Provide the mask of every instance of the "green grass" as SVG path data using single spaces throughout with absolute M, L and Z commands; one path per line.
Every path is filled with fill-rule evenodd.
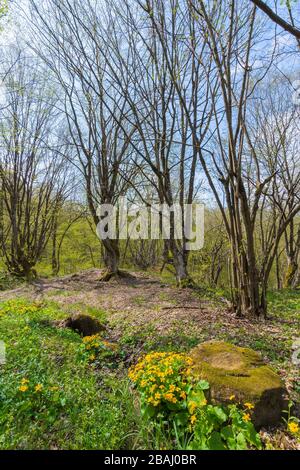
M 281 319 L 287 319 L 291 318 L 296 320 L 300 323 L 300 289 L 294 290 L 285 289 L 280 291 L 270 291 L 268 295 L 268 309 L 270 314 L 275 316 Z
M 13 289 L 18 287 L 22 285 L 23 281 L 18 279 L 15 277 L 11 275 L 6 272 L 1 270 L 1 264 L 0 267 L 0 292 L 9 289 Z
M 18 314 L 18 310 L 4 313 L 0 319 L 0 339 L 5 342 L 7 354 L 6 363 L 0 367 L 0 449 L 120 449 L 133 447 L 134 430 L 139 428 L 137 422 L 139 418 L 135 411 L 127 380 L 118 372 L 117 380 L 112 371 L 98 370 L 79 359 L 78 352 L 82 339 L 75 333 L 66 329 L 60 329 L 45 326 L 40 320 L 60 318 L 64 315 L 54 307 L 40 307 L 35 313 Z M 19 388 L 23 378 L 30 380 L 28 384 L 31 390 L 38 384 L 44 385 L 42 395 L 34 391 L 21 392 Z M 58 387 L 58 391 L 52 392 L 53 387 Z M 17 305 L 27 305 L 25 301 Z
M 128 356 L 133 364 L 144 352 L 157 351 L 187 352 L 198 343 L 212 339 L 221 339 L 242 346 L 250 347 L 260 352 L 278 370 L 285 370 L 288 378 L 293 378 L 294 371 L 291 362 L 291 347 L 293 340 L 299 333 L 300 293 L 293 290 L 269 293 L 270 332 L 257 328 L 250 330 L 246 323 L 223 328 L 222 321 L 216 320 L 196 332 L 192 318 L 184 333 L 182 324 L 177 319 L 168 331 L 157 331 L 155 322 L 143 327 L 134 327 L 124 321 L 122 336 L 119 340 L 120 351 L 116 360 L 105 356 L 99 365 L 90 365 L 80 355 L 81 337 L 69 329 L 61 329 L 51 326 L 50 321 L 64 318 L 74 311 L 86 312 L 113 328 L 109 313 L 101 308 L 90 307 L 80 303 L 59 305 L 51 295 L 46 304 L 35 304 L 23 299 L 0 303 L 0 338 L 6 345 L 6 365 L 0 365 L 0 449 L 148 449 L 164 447 L 165 436 L 158 438 L 149 425 L 140 417 L 127 377 Z M 300 386 L 295 377 L 292 398 L 299 403 Z M 25 392 L 19 390 L 23 379 L 28 379 L 29 390 Z M 41 394 L 35 391 L 36 384 L 41 384 L 44 390 Z M 141 297 L 136 297 L 136 304 L 140 304 Z

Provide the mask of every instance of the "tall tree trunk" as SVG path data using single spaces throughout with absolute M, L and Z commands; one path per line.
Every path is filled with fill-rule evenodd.
M 55 218 L 53 229 L 52 242 L 52 258 L 51 263 L 52 261 L 52 274 L 53 276 L 57 276 L 58 272 L 58 268 L 57 249 L 57 218 Z
M 188 272 L 188 252 L 183 249 L 182 247 L 178 247 L 175 240 L 171 239 L 172 240 L 165 240 L 164 251 L 163 255 L 164 261 L 161 271 L 162 272 L 166 264 L 170 264 L 174 267 L 177 285 L 179 287 L 193 287 L 194 284 Z M 168 256 L 171 252 L 172 257 Z
M 187 256 L 179 250 L 174 250 L 173 255 L 173 257 L 174 261 L 173 261 L 176 274 L 176 279 L 178 288 L 179 287 L 192 287 L 193 283 L 192 279 L 189 275 L 187 265 Z
M 280 273 L 280 255 L 278 253 L 278 249 L 276 252 L 276 276 L 277 286 L 277 290 L 281 290 L 282 286 L 281 278 Z
M 119 241 L 112 239 L 106 239 L 102 241 L 104 249 L 104 255 L 103 257 L 106 268 L 106 271 L 100 280 L 104 281 L 109 281 L 111 278 L 121 274 L 119 268 L 120 256 Z
M 299 224 L 296 235 L 295 233 L 296 229 L 295 228 L 295 223 L 294 218 L 289 225 L 289 233 L 285 232 L 285 238 L 287 261 L 287 268 L 284 281 L 284 287 L 289 288 L 293 288 L 297 284 L 297 280 L 299 267 L 298 259 L 300 252 L 300 224 Z

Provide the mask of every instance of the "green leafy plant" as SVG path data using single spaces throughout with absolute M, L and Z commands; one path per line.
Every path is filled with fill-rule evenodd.
M 100 356 L 102 357 L 114 356 L 117 350 L 117 345 L 106 340 L 102 338 L 99 334 L 94 334 L 96 335 L 88 336 L 84 337 L 80 346 L 80 351 L 81 357 L 91 362 L 95 362 Z
M 249 409 L 242 409 L 236 403 L 228 406 L 216 406 L 208 404 L 196 410 L 193 432 L 193 437 L 189 445 L 189 449 L 194 450 L 198 449 L 203 450 L 245 450 L 251 447 L 258 449 L 262 449 L 262 444 L 259 436 L 255 429 L 250 416 Z
M 26 415 L 32 419 L 45 419 L 49 424 L 53 423 L 62 410 L 66 405 L 66 400 L 61 386 L 46 384 L 42 381 L 38 381 L 35 379 L 30 379 L 23 376 L 16 388 L 15 393 L 11 398 L 6 400 L 6 404 L 9 405 L 10 401 L 13 402 L 16 417 L 20 416 L 24 417 Z
M 294 437 L 300 438 L 300 428 L 299 426 L 300 420 L 296 417 L 292 415 L 292 409 L 294 405 L 293 401 L 289 401 L 288 406 L 288 410 L 284 411 L 287 415 L 287 418 L 283 420 L 285 421 L 287 431 Z

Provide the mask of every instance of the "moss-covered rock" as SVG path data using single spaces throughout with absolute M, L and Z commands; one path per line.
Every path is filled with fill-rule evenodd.
M 208 380 L 210 387 L 211 401 L 225 404 L 230 402 L 230 396 L 235 395 L 235 401 L 243 403 L 248 402 L 252 403 L 255 407 L 253 411 L 253 421 L 257 429 L 263 426 L 278 424 L 282 416 L 282 411 L 286 406 L 285 400 L 286 390 L 280 378 L 277 373 L 264 363 L 259 353 L 247 348 L 238 347 L 228 343 L 210 341 L 199 345 L 191 351 L 190 355 L 194 361 L 193 374 L 196 378 Z

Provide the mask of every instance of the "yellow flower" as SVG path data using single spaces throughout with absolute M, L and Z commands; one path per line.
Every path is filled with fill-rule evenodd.
M 229 398 L 230 401 L 231 399 L 231 401 L 235 399 L 235 395 L 231 395 Z
M 298 433 L 299 429 L 299 425 L 298 424 L 294 422 L 290 422 L 289 424 L 288 422 L 288 428 L 291 433 Z
M 251 418 L 249 413 L 246 413 L 244 414 L 242 419 L 246 422 L 252 421 L 251 420 Z
M 252 403 L 246 402 L 245 404 L 244 402 L 244 405 L 247 409 L 252 410 L 250 409 L 254 409 L 254 405 Z
M 23 378 L 21 381 L 21 384 L 24 385 L 30 382 L 29 381 L 27 378 Z
M 207 404 L 207 400 L 205 399 L 203 399 L 201 403 L 201 406 L 205 406 Z
M 185 399 L 186 398 L 186 394 L 183 390 L 180 394 L 180 398 Z
M 192 401 L 190 401 L 189 404 L 189 410 L 190 414 L 193 414 L 195 410 L 197 407 L 197 406 L 196 402 Z
M 173 393 L 167 392 L 169 393 L 165 393 L 164 396 L 164 398 L 168 401 L 172 403 L 176 403 L 177 401 L 177 400 Z
M 190 419 L 191 424 L 193 425 L 196 421 L 197 419 L 195 414 L 193 414 Z
M 92 354 L 89 356 L 89 360 L 92 361 L 94 361 L 96 357 L 94 356 L 96 355 Z
M 23 393 L 27 391 L 28 390 L 28 386 L 26 385 L 22 385 L 19 387 L 19 391 L 23 392 Z
M 37 384 L 35 387 L 35 391 L 37 392 L 41 392 L 43 388 L 43 385 L 41 384 Z
M 151 398 L 148 398 L 147 402 L 153 405 L 154 406 L 158 406 L 160 402 L 159 400 L 155 400 L 153 397 L 149 397 Z

